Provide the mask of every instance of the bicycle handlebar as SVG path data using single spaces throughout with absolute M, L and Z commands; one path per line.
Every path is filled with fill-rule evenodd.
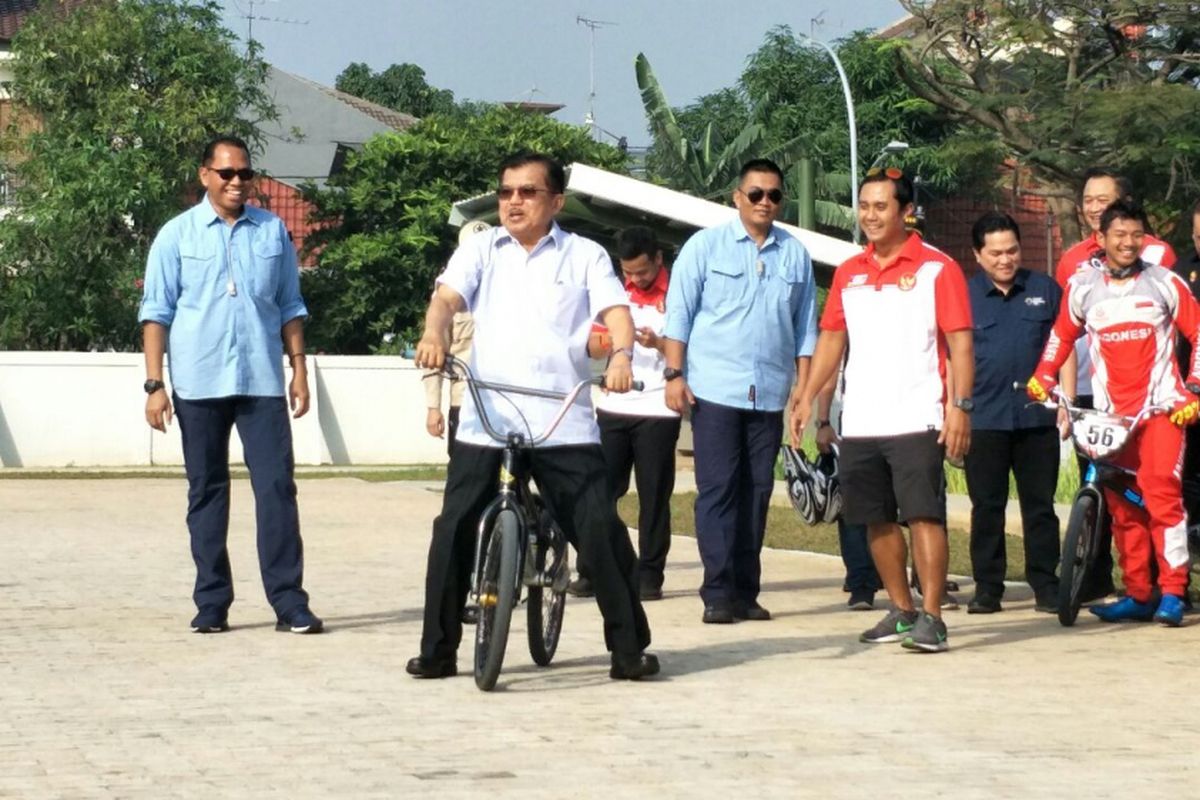
M 585 388 L 594 385 L 604 388 L 604 376 L 586 379 L 575 385 L 572 390 L 567 393 L 480 380 L 476 378 L 467 363 L 453 356 L 447 354 L 441 373 L 452 380 L 465 380 L 483 427 L 490 437 L 499 443 L 508 444 L 508 435 L 497 432 L 491 423 L 480 394 L 481 389 L 525 395 L 544 399 L 561 401 L 560 408 L 543 432 L 529 441 L 528 446 L 535 447 L 543 443 L 551 436 Z M 634 380 L 631 385 L 634 391 L 644 390 L 644 382 Z
M 1065 408 L 1072 420 L 1079 419 L 1083 414 L 1096 409 L 1085 409 L 1072 405 L 1069 399 L 1057 385 L 1052 391 L 1050 399 L 1044 402 L 1034 402 L 1029 405 L 1040 405 L 1052 409 Z M 1156 414 L 1170 412 L 1172 407 L 1165 404 L 1156 404 L 1142 409 L 1133 417 L 1122 415 L 1110 414 L 1127 422 L 1131 430 L 1147 418 Z M 1014 382 L 1013 389 L 1024 388 L 1020 383 Z M 1107 413 L 1097 411 L 1094 413 Z

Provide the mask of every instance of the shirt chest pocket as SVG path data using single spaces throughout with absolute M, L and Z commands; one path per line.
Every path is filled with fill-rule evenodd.
M 283 244 L 278 241 L 257 241 L 252 243 L 250 250 L 250 262 L 246 271 L 251 293 L 256 297 L 266 299 L 274 299 L 278 288 L 283 258 Z
M 189 244 L 181 244 L 179 249 L 180 263 L 180 304 L 191 305 L 199 298 L 209 298 L 223 291 L 223 285 L 221 265 L 215 253 Z
M 771 307 L 779 308 L 790 314 L 796 311 L 800 301 L 801 283 L 795 275 L 778 274 L 771 276 L 767 283 L 767 299 Z
M 1053 324 L 1055 316 L 1055 311 L 1047 301 L 1037 304 L 1025 304 L 1019 315 L 1020 325 L 1021 330 L 1013 333 L 1020 338 L 1022 344 L 1039 352 L 1044 345 Z
M 704 289 L 704 296 L 707 301 L 711 297 L 711 305 L 718 306 L 727 301 L 736 301 L 740 298 L 744 290 L 744 269 L 736 266 L 723 265 L 712 267 L 709 272 Z

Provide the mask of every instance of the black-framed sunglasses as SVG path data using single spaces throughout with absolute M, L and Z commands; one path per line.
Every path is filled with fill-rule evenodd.
M 210 166 L 209 170 L 215 173 L 224 181 L 231 181 L 235 176 L 239 178 L 245 183 L 255 178 L 257 173 L 254 169 L 248 168 L 235 169 L 233 168 L 211 168 Z
M 894 180 L 898 180 L 904 177 L 903 171 L 896 167 L 887 167 L 877 166 L 869 168 L 865 175 L 868 177 L 874 177 L 880 174 L 884 174 L 889 179 Z
M 755 187 L 747 191 L 742 192 L 752 204 L 756 204 L 760 202 L 765 198 L 772 204 L 777 205 L 781 203 L 783 196 L 782 190 L 778 188 L 774 188 L 768 191 Z
M 518 187 L 501 187 L 497 189 L 496 194 L 499 199 L 505 201 L 511 200 L 515 194 L 524 200 L 531 200 L 535 198 L 538 193 L 551 193 L 551 189 L 529 186 L 522 186 Z

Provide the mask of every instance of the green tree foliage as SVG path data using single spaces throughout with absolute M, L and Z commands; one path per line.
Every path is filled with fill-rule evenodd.
M 1105 3 L 939 0 L 935 2 L 900 2 L 919 22 L 914 40 L 894 44 L 892 63 L 911 91 L 956 119 L 993 134 L 1003 145 L 1006 155 L 1028 170 L 1034 181 L 1024 190 L 1046 195 L 1069 240 L 1077 237 L 1076 195 L 1080 173 L 1089 166 L 1103 164 L 1128 173 L 1159 223 L 1173 224 L 1199 189 L 1196 172 L 1200 143 L 1200 91 L 1200 3 L 1178 1 L 1150 3 L 1121 0 Z
M 421 118 L 434 114 L 456 114 L 473 115 L 482 110 L 481 104 L 470 101 L 455 104 L 453 91 L 436 88 L 428 83 L 423 68 L 411 63 L 393 64 L 377 74 L 366 63 L 356 62 L 346 67 L 336 78 L 334 87 L 339 90 L 404 113 Z
M 850 204 L 849 133 L 841 84 L 835 67 L 824 51 L 807 45 L 783 25 L 768 31 L 760 48 L 750 55 L 737 85 L 706 95 L 684 108 L 662 110 L 642 90 L 654 143 L 646 160 L 650 176 L 689 191 L 697 191 L 679 176 L 684 173 L 675 154 L 686 150 L 681 140 L 697 151 L 721 153 L 751 129 L 759 134 L 733 161 L 759 156 L 775 158 L 788 174 L 789 195 L 796 196 L 791 166 L 800 156 L 814 159 L 818 170 L 818 220 L 822 226 L 847 230 L 853 226 Z M 901 158 L 892 157 L 938 192 L 978 185 L 981 174 L 990 177 L 1001 157 L 993 135 L 976 132 L 948 119 L 937 106 L 916 96 L 896 76 L 886 44 L 861 31 L 835 44 L 851 87 L 857 119 L 860 176 L 889 141 L 906 141 L 912 148 Z M 715 177 L 707 195 L 716 198 L 729 193 L 740 162 L 731 173 Z M 657 121 L 670 113 L 675 131 Z M 785 218 L 796 219 L 795 206 L 784 209 Z
M 581 162 L 612 170 L 624 170 L 625 156 L 615 148 L 589 139 L 588 129 L 561 123 L 544 116 L 494 107 L 471 120 L 458 115 L 430 116 L 407 131 L 376 136 L 348 158 L 344 172 L 332 177 L 326 188 L 307 187 L 305 197 L 317 207 L 315 219 L 326 227 L 310 235 L 305 244 L 317 255 L 318 268 L 304 275 L 303 289 L 312 314 L 307 331 L 307 339 L 316 349 L 345 354 L 388 351 L 383 339 L 390 334 L 411 342 L 418 335 L 435 277 L 452 253 L 457 234 L 447 223 L 452 202 L 495 190 L 498 165 L 505 157 L 523 149 L 547 153 L 564 163 Z
M 157 229 L 187 203 L 204 143 L 216 133 L 234 132 L 254 141 L 257 129 L 246 113 L 265 118 L 273 111 L 260 88 L 266 68 L 253 51 L 248 55 L 236 53 L 234 36 L 220 25 L 220 7 L 212 2 L 192 4 L 162 0 L 97 0 L 68 13 L 50 2 L 28 20 L 13 42 L 15 73 L 12 93 L 23 123 L 6 132 L 4 145 L 15 176 L 14 206 L 0 222 L 0 346 L 11 349 L 133 349 L 137 342 L 136 314 L 146 253 Z

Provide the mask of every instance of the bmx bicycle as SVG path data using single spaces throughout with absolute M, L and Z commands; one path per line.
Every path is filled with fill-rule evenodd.
M 603 377 L 581 381 L 568 393 L 483 381 L 474 376 L 467 363 L 448 355 L 442 372 L 448 379 L 465 381 L 485 432 L 503 447 L 497 495 L 482 512 L 478 523 L 468 603 L 478 609 L 473 660 L 475 684 L 483 691 L 494 689 L 503 665 L 512 616 L 525 589 L 528 643 L 531 658 L 539 666 L 549 666 L 557 649 L 564 616 L 566 589 L 570 579 L 568 540 L 552 518 L 541 497 L 532 489 L 527 453 L 548 440 L 584 390 L 594 385 L 603 386 Z M 560 402 L 559 410 L 543 432 L 536 436 L 528 431 L 496 431 L 481 400 L 481 391 L 531 396 Z M 635 381 L 633 389 L 641 390 L 642 383 Z
M 1082 592 L 1093 569 L 1105 513 L 1104 488 L 1112 489 L 1133 505 L 1144 509 L 1144 501 L 1134 481 L 1135 472 L 1112 462 L 1142 421 L 1154 415 L 1169 412 L 1169 407 L 1158 405 L 1145 408 L 1132 417 L 1074 407 L 1057 387 L 1052 398 L 1046 405 L 1066 409 L 1071 425 L 1071 433 L 1075 447 L 1089 462 L 1083 476 L 1082 483 L 1073 500 L 1061 550 L 1057 617 L 1062 626 L 1073 626 L 1080 610 Z

